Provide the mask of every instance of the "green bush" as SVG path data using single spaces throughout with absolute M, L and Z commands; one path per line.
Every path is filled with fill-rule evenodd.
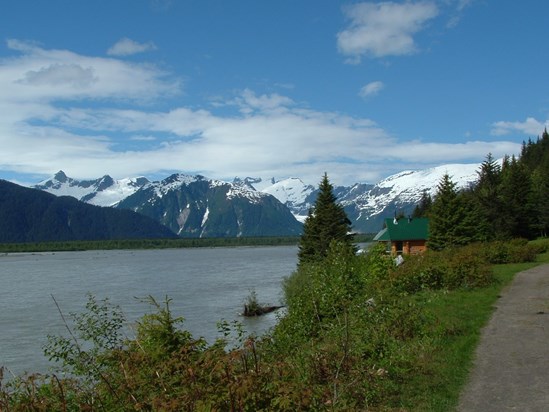
M 470 288 L 486 286 L 493 281 L 493 275 L 491 269 L 483 258 L 481 252 L 474 247 L 469 246 L 465 247 L 448 249 L 439 252 L 429 251 L 422 255 L 408 256 L 403 264 L 395 268 L 391 274 L 391 280 L 395 288 L 402 293 L 411 294 L 427 289 L 431 290 L 446 289 L 451 290 L 461 288 Z
M 536 256 L 544 251 L 545 245 L 541 242 L 536 244 L 523 239 L 514 239 L 506 241 L 495 241 L 486 243 L 470 245 L 469 247 L 474 247 L 480 249 L 483 258 L 488 262 L 492 264 L 522 263 L 535 261 Z

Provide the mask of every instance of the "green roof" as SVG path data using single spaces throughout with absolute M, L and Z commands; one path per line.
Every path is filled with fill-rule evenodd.
M 427 240 L 429 236 L 428 229 L 428 218 L 402 218 L 397 220 L 392 218 L 387 218 L 383 229 L 375 236 L 374 241 L 395 241 L 418 240 Z

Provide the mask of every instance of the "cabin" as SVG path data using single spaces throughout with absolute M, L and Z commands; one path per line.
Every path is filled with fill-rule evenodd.
M 374 237 L 374 241 L 382 242 L 387 245 L 387 252 L 393 255 L 400 255 L 419 254 L 424 252 L 427 248 L 427 242 L 429 235 L 428 226 L 429 222 L 428 218 L 389 218 L 385 219 L 384 228 Z

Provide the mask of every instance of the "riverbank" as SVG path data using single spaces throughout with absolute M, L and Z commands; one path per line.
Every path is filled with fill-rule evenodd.
M 288 237 L 247 237 L 225 238 L 190 238 L 168 239 L 146 239 L 75 241 L 53 242 L 19 243 L 4 243 L 0 244 L 0 254 L 67 251 L 104 250 L 127 250 L 189 248 L 212 247 L 268 246 L 289 246 L 299 244 L 299 236 L 290 236 Z M 357 234 L 355 237 L 355 243 L 364 243 L 369 242 L 373 239 L 373 234 Z
M 105 250 L 129 250 L 162 249 L 213 247 L 264 246 L 282 246 L 297 245 L 299 241 L 299 237 L 255 237 L 251 238 L 191 238 L 169 239 L 146 239 L 75 241 L 53 242 L 19 243 L 6 243 L 0 244 L 0 253 L 24 253 L 45 252 L 68 251 Z
M 477 245 L 409 259 L 396 269 L 381 248 L 374 248 L 366 255 L 343 254 L 337 247 L 321 264 L 301 268 L 300 275 L 285 283 L 287 310 L 272 334 L 263 339 L 256 336 L 248 337 L 237 324 L 235 331 L 242 344 L 226 353 L 224 343 L 211 345 L 176 327 L 179 321 L 163 308 L 143 317 L 135 340 L 120 342 L 122 350 L 101 349 L 99 359 L 104 361 L 88 363 L 102 367 L 101 380 L 87 388 L 73 387 L 71 381 L 57 382 L 54 377 L 47 381 L 48 392 L 36 387 L 36 380 L 24 381 L 23 391 L 47 395 L 30 401 L 50 403 L 52 409 L 59 409 L 68 397 L 75 402 L 98 399 L 114 408 L 126 405 L 138 410 L 142 408 L 174 410 L 196 405 L 230 409 L 231 405 L 242 405 L 257 410 L 365 410 L 454 411 L 464 384 L 467 380 L 480 330 L 490 317 L 501 290 L 520 271 L 548 259 L 547 253 L 538 256 L 538 262 L 532 263 L 540 248 L 518 242 Z M 488 255 L 501 261 L 504 257 L 532 262 L 519 265 L 487 265 Z M 96 369 L 80 368 L 80 356 L 69 360 L 72 367 L 93 377 Z M 54 343 L 49 347 L 56 355 L 65 356 L 66 345 Z M 230 335 L 232 325 L 224 321 L 221 331 Z M 6 402 L 17 402 L 16 398 L 5 392 Z

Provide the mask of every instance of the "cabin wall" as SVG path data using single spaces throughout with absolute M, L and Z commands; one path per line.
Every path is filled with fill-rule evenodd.
M 425 252 L 426 248 L 426 240 L 412 240 L 410 241 L 395 241 L 391 242 L 391 254 L 395 255 L 400 254 L 408 255 L 409 254 L 419 254 Z

